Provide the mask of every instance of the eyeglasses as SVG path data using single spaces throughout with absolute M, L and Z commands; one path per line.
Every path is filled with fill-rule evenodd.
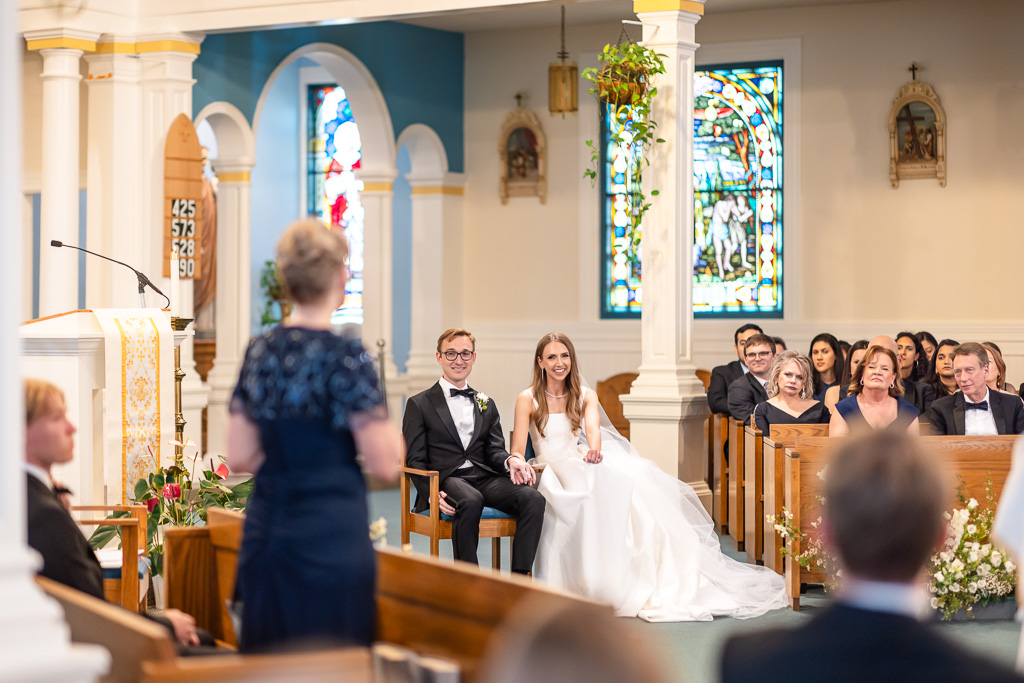
M 772 355 L 772 351 L 762 351 L 760 352 L 756 352 L 746 353 L 745 357 L 749 359 L 760 358 L 767 358 Z
M 458 358 L 460 358 L 464 361 L 471 361 L 475 352 L 468 350 L 460 352 L 450 349 L 442 354 L 447 361 L 454 361 Z

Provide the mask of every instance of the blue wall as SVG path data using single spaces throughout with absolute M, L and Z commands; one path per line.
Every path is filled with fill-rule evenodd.
M 396 162 L 397 176 L 393 184 L 393 205 L 392 209 L 393 223 L 392 245 L 393 291 L 392 350 L 395 364 L 400 372 L 405 372 L 411 341 L 411 278 L 412 256 L 412 216 L 411 187 L 405 176 L 411 171 L 411 163 L 408 150 L 404 145 L 398 152 Z
M 208 35 L 203 41 L 200 54 L 193 66 L 193 75 L 197 82 L 193 89 L 194 114 L 214 101 L 226 101 L 235 105 L 251 122 L 262 90 L 273 70 L 293 51 L 305 45 L 317 42 L 331 43 L 347 49 L 365 64 L 381 89 L 391 116 L 396 136 L 412 123 L 422 123 L 431 127 L 444 142 L 451 172 L 463 172 L 464 100 L 464 42 L 462 34 L 390 22 L 284 29 Z
M 33 242 L 32 283 L 32 318 L 39 318 L 40 282 L 40 252 L 42 248 L 54 248 L 49 246 L 50 237 L 46 237 L 45 243 L 41 234 L 41 193 L 33 193 L 32 198 L 32 238 Z M 79 190 L 79 226 L 77 246 L 88 248 L 86 239 L 87 229 L 87 190 Z M 83 309 L 87 308 L 86 295 L 86 279 L 87 255 L 82 252 L 77 252 L 79 272 L 78 285 L 78 308 Z M 72 249 L 67 258 L 77 258 Z

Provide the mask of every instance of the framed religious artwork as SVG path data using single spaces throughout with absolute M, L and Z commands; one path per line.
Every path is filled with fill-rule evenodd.
M 538 119 L 534 112 L 518 107 L 506 117 L 499 138 L 499 150 L 501 171 L 500 190 L 500 197 L 503 204 L 507 204 L 509 197 L 539 196 L 541 204 L 546 203 L 546 140 Z
M 946 120 L 944 111 L 931 85 L 918 80 L 914 79 L 902 86 L 891 107 L 888 122 L 890 145 L 890 157 L 889 174 L 892 187 L 897 188 L 901 179 L 917 179 L 936 178 L 942 188 L 946 186 L 946 140 L 945 136 Z

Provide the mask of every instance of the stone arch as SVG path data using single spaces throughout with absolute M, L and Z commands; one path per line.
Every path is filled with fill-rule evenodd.
M 440 136 L 430 127 L 424 124 L 416 123 L 405 128 L 399 136 L 395 146 L 396 155 L 404 145 L 409 151 L 411 166 L 411 176 L 416 177 L 435 177 L 440 181 L 448 171 L 448 163 L 447 154 Z

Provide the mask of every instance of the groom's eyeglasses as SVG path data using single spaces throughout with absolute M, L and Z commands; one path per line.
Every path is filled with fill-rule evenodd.
M 474 352 L 469 350 L 460 352 L 452 350 L 447 350 L 442 354 L 447 361 L 454 361 L 458 358 L 460 358 L 464 361 L 468 361 L 472 360 Z

